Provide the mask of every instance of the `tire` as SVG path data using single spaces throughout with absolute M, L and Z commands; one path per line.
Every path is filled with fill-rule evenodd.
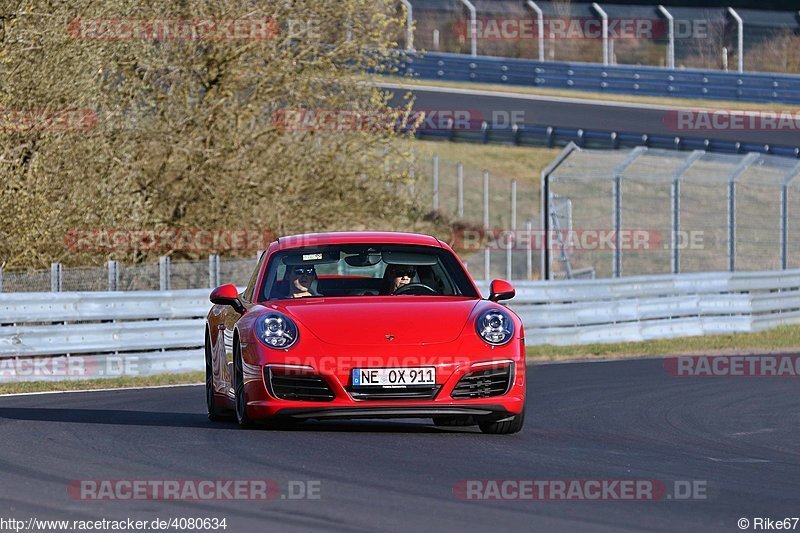
M 448 416 L 437 416 L 433 417 L 433 421 L 434 425 L 442 427 L 460 427 L 476 425 L 477 423 L 471 415 L 454 415 Z
M 490 434 L 511 434 L 519 432 L 523 428 L 524 422 L 525 412 L 523 407 L 523 411 L 509 420 L 494 422 L 479 422 L 480 429 L 483 433 Z
M 214 384 L 213 369 L 210 339 L 206 332 L 205 347 L 205 366 L 206 376 L 205 387 L 207 411 L 207 416 L 210 421 L 218 421 L 224 418 L 220 413 L 220 410 L 216 404 L 214 389 Z
M 241 428 L 249 428 L 253 427 L 253 422 L 247 414 L 246 405 L 247 404 L 246 391 L 244 385 L 243 370 L 241 354 L 238 344 L 238 339 L 234 339 L 234 378 L 235 400 L 235 413 L 237 422 Z

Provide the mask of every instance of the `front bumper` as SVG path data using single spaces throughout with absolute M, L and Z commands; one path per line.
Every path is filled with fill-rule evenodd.
M 428 418 L 439 416 L 468 416 L 479 417 L 483 419 L 501 419 L 514 415 L 502 405 L 498 404 L 489 404 L 485 405 L 463 406 L 436 406 L 402 407 L 395 406 L 387 407 L 360 406 L 356 408 L 340 407 L 334 407 L 311 409 L 298 407 L 281 409 L 274 414 L 275 418 L 286 418 L 298 420 L 318 419 L 359 419 Z
M 453 356 L 441 357 L 442 346 L 405 347 L 403 351 L 378 358 L 371 354 L 348 352 L 346 356 L 307 357 L 260 349 L 244 359 L 256 358 L 257 364 L 245 364 L 245 382 L 248 416 L 253 419 L 284 418 L 298 420 L 313 419 L 360 418 L 429 418 L 437 416 L 471 416 L 485 420 L 499 420 L 522 413 L 525 401 L 526 373 L 523 342 L 516 339 L 507 345 L 493 348 L 478 344 L 465 351 L 463 346 L 450 346 L 450 353 L 473 353 L 472 357 Z M 436 370 L 436 392 L 429 398 L 401 398 L 357 397 L 351 385 L 351 369 L 371 366 L 434 366 Z M 333 397 L 323 401 L 280 399 L 269 384 L 269 369 L 290 366 L 320 377 L 328 384 Z M 492 367 L 489 363 L 502 362 L 511 366 L 510 384 L 502 393 L 485 397 L 464 398 L 451 396 L 462 378 L 472 372 Z

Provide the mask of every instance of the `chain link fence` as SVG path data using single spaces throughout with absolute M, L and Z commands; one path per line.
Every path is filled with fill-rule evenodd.
M 473 0 L 469 2 L 475 9 L 476 28 L 474 45 L 470 28 L 471 13 L 466 1 L 458 0 L 413 0 L 414 48 L 421 50 L 471 54 L 474 47 L 478 55 L 558 61 L 601 63 L 607 55 L 610 64 L 646 65 L 685 68 L 737 70 L 740 42 L 743 53 L 743 69 L 753 71 L 793 72 L 797 66 L 791 59 L 800 25 L 797 10 L 784 10 L 730 9 L 723 7 L 660 7 L 656 4 L 628 5 L 605 3 L 558 1 Z M 601 33 L 603 14 L 608 18 L 609 40 L 604 48 Z M 407 34 L 402 41 L 408 45 Z
M 800 164 L 797 160 L 753 153 L 740 155 L 713 154 L 701 151 L 681 152 L 642 148 L 619 152 L 583 150 L 571 145 L 565 149 L 554 168 L 543 176 L 543 186 L 548 194 L 545 222 L 551 238 L 541 267 L 553 278 L 578 270 L 591 270 L 599 277 L 714 271 L 765 271 L 800 267 L 800 178 Z M 570 231 L 563 231 L 562 203 L 569 200 Z
M 125 265 L 115 261 L 109 261 L 105 267 L 63 267 L 57 263 L 52 264 L 50 270 L 4 271 L 0 270 L 0 292 L 35 292 L 102 291 L 176 290 L 202 288 L 212 288 L 224 283 L 232 283 L 238 286 L 246 285 L 256 265 L 256 259 L 222 259 L 212 254 L 207 260 L 199 261 L 172 261 L 167 257 L 162 257 L 159 263 L 150 263 L 131 265 Z

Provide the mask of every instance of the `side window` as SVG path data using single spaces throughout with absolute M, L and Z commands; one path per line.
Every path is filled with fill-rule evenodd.
M 243 294 L 246 301 L 251 302 L 257 279 L 267 253 L 265 250 L 261 255 L 258 261 L 253 273 Z

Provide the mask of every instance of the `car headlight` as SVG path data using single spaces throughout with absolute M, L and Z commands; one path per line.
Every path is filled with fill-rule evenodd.
M 271 348 L 278 349 L 284 349 L 288 348 L 294 344 L 298 337 L 298 331 L 296 326 L 292 320 L 283 314 L 272 312 L 259 317 L 255 325 L 255 331 L 258 338 L 262 343 Z
M 497 309 L 490 309 L 480 314 L 476 321 L 476 330 L 479 336 L 487 343 L 493 345 L 503 345 L 510 341 L 513 336 L 514 330 L 514 325 L 508 314 L 501 310 Z

